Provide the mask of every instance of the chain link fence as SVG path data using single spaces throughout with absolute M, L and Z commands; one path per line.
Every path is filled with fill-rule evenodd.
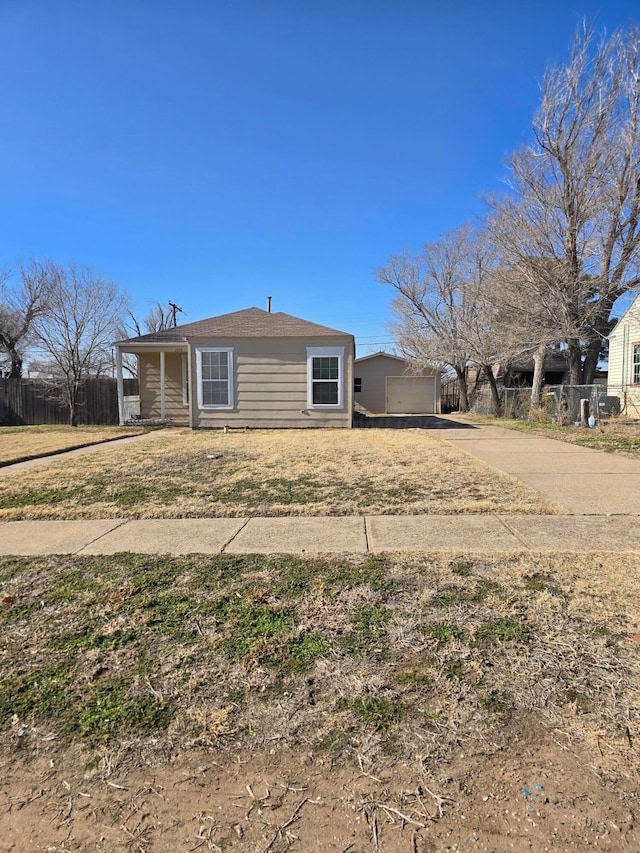
M 607 395 L 606 386 L 600 385 L 556 385 L 543 387 L 539 416 L 553 422 L 580 424 L 581 415 L 581 400 L 586 399 L 589 403 L 589 412 L 599 423 L 601 419 L 620 413 L 620 398 Z M 528 420 L 531 416 L 531 387 L 501 389 L 502 414 L 508 418 Z M 471 410 L 480 414 L 495 415 L 493 401 L 489 389 L 481 388 L 473 396 L 470 406 Z

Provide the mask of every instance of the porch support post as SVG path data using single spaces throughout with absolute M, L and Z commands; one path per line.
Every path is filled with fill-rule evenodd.
M 117 344 L 115 348 L 116 356 L 116 368 L 117 388 L 118 410 L 119 426 L 124 425 L 125 414 L 124 409 L 124 391 L 123 378 L 122 355 L 120 348 Z
M 165 353 L 163 349 L 160 352 L 160 418 L 163 423 L 165 420 Z

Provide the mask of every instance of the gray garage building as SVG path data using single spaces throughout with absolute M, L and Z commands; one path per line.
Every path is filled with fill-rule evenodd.
M 440 414 L 441 378 L 439 369 L 428 367 L 417 373 L 407 361 L 399 357 L 383 352 L 379 352 L 356 359 L 354 363 L 354 402 L 372 414 Z

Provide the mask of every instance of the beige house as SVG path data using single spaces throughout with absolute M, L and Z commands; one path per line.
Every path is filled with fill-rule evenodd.
M 626 312 L 620 319 L 609 337 L 607 396 L 619 396 L 621 412 L 629 417 L 640 418 L 640 294 L 634 300 Z
M 351 335 L 280 312 L 274 313 L 256 307 L 117 342 L 116 351 L 120 421 L 125 419 L 122 361 L 123 352 L 137 356 L 140 400 L 140 417 L 195 428 L 248 427 L 252 428 L 351 427 L 353 404 L 353 365 L 356 343 Z
M 441 384 L 441 374 L 437 368 L 428 368 L 416 373 L 408 361 L 382 351 L 356 359 L 354 365 L 354 402 L 371 414 L 440 414 Z

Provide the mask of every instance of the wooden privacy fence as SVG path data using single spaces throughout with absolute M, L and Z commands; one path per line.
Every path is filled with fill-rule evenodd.
M 60 395 L 53 386 L 51 381 L 28 379 L 0 379 L 0 425 L 69 424 L 69 409 L 60 399 Z M 87 379 L 81 386 L 77 418 L 78 424 L 95 425 L 118 425 L 117 384 L 115 378 Z M 125 394 L 135 394 L 137 390 L 137 380 L 125 380 Z

